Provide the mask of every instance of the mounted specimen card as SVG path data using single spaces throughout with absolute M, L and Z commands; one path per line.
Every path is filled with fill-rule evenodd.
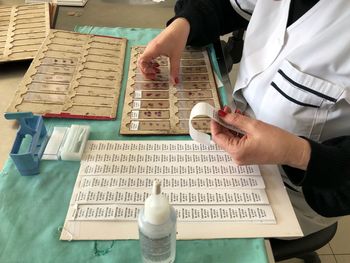
M 126 39 L 93 35 L 81 34 L 67 31 L 51 30 L 30 66 L 21 83 L 7 112 L 24 112 L 28 111 L 48 117 L 103 119 L 112 119 L 116 117 L 117 105 L 120 91 L 126 44 Z
M 49 4 L 43 4 L 24 5 L 12 6 L 0 6 L 0 62 L 23 60 L 32 59 L 34 58 L 37 52 L 50 30 L 50 9 Z
M 169 75 L 170 65 L 167 57 L 161 57 L 156 60 L 159 65 L 160 71 L 154 80 L 149 80 L 145 79 L 137 66 L 137 60 L 139 56 L 143 52 L 145 47 L 132 47 L 128 80 L 122 118 L 121 134 L 189 134 L 188 125 L 191 108 L 198 102 L 207 102 L 216 108 L 220 108 L 217 87 L 209 57 L 206 49 L 186 49 L 182 55 L 180 67 L 180 83 L 175 86 L 171 85 L 169 81 Z M 210 132 L 210 119 L 200 117 L 192 120 L 192 125 L 198 130 L 206 132 Z

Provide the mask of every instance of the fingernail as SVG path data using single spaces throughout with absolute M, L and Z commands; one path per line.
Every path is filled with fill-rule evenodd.
M 224 117 L 228 114 L 227 113 L 220 109 L 218 112 L 218 114 L 220 117 Z

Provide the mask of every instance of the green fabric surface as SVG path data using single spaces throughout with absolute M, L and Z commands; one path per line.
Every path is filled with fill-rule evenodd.
M 40 168 L 40 174 L 35 176 L 21 176 L 17 171 L 11 159 L 9 159 L 0 175 L 0 263 L 26 262 L 56 262 L 64 263 L 71 262 L 95 262 L 134 263 L 141 262 L 141 258 L 138 240 L 98 241 L 59 241 L 60 230 L 63 225 L 79 167 L 79 162 L 55 161 L 41 161 Z M 176 262 L 186 263 L 199 262 L 216 262 L 220 263 L 233 262 L 247 263 L 268 262 L 263 239 L 218 239 L 214 240 L 205 240 L 177 241 Z M 119 136 L 119 130 L 128 69 L 126 66 L 124 70 L 123 87 L 119 101 L 117 120 L 109 121 L 73 120 L 61 119 L 46 119 L 45 124 L 48 130 L 56 126 L 67 126 L 73 124 L 83 124 L 90 125 L 91 131 L 89 139 L 96 140 L 159 139 L 159 136 Z M 130 47 L 134 45 L 144 45 L 159 33 L 161 29 L 106 28 L 100 28 L 83 26 L 74 29 L 79 32 L 124 37 L 128 38 L 127 54 L 125 63 L 127 66 L 130 57 Z M 189 139 L 189 136 L 162 136 L 161 139 Z

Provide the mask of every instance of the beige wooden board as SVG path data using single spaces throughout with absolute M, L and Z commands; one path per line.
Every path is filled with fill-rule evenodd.
M 180 84 L 174 86 L 169 83 L 169 60 L 165 57 L 161 57 L 156 60 L 159 65 L 160 73 L 157 75 L 155 80 L 145 80 L 137 65 L 137 60 L 140 54 L 142 54 L 144 47 L 139 46 L 132 48 L 129 68 L 129 72 L 122 117 L 121 134 L 188 134 L 188 129 L 189 114 L 192 107 L 197 103 L 203 101 L 208 102 L 216 108 L 220 108 L 220 104 L 215 79 L 209 57 L 206 49 L 197 50 L 191 49 L 187 49 L 183 52 L 180 65 Z M 210 120 L 207 118 L 199 118 L 191 122 L 195 128 L 206 132 L 210 132 Z
M 87 0 L 25 0 L 25 3 L 37 3 L 45 1 L 45 2 L 54 3 L 58 5 L 59 6 L 84 6 L 86 4 Z
M 126 44 L 127 39 L 100 36 L 83 34 L 59 30 L 51 30 L 35 57 L 16 92 L 15 96 L 7 111 L 12 112 L 21 112 L 28 111 L 50 117 L 105 119 L 112 119 L 116 117 L 117 106 L 121 85 Z M 96 56 L 96 52 L 101 54 Z
M 11 61 L 33 59 L 50 30 L 50 6 L 46 2 L 41 4 L 9 6 L 1 6 L 0 11 L 0 63 Z

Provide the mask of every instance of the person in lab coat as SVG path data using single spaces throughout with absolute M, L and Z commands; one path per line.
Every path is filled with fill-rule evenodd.
M 245 132 L 244 136 L 238 136 L 213 121 L 211 125 L 212 139 L 233 157 L 238 164 L 279 164 L 284 182 L 299 221 L 305 235 L 315 232 L 336 222 L 339 216 L 350 214 L 350 29 L 350 0 L 178 0 L 175 7 L 175 16 L 168 21 L 166 29 L 150 42 L 137 63 L 146 77 L 152 79 L 159 71 L 155 58 L 161 55 L 169 56 L 171 65 L 170 76 L 173 83 L 177 85 L 181 53 L 186 45 L 202 46 L 212 42 L 222 35 L 238 29 L 246 29 L 244 48 L 237 80 L 233 94 L 237 107 L 245 114 L 231 113 L 228 106 L 218 112 L 224 121 L 237 127 Z

